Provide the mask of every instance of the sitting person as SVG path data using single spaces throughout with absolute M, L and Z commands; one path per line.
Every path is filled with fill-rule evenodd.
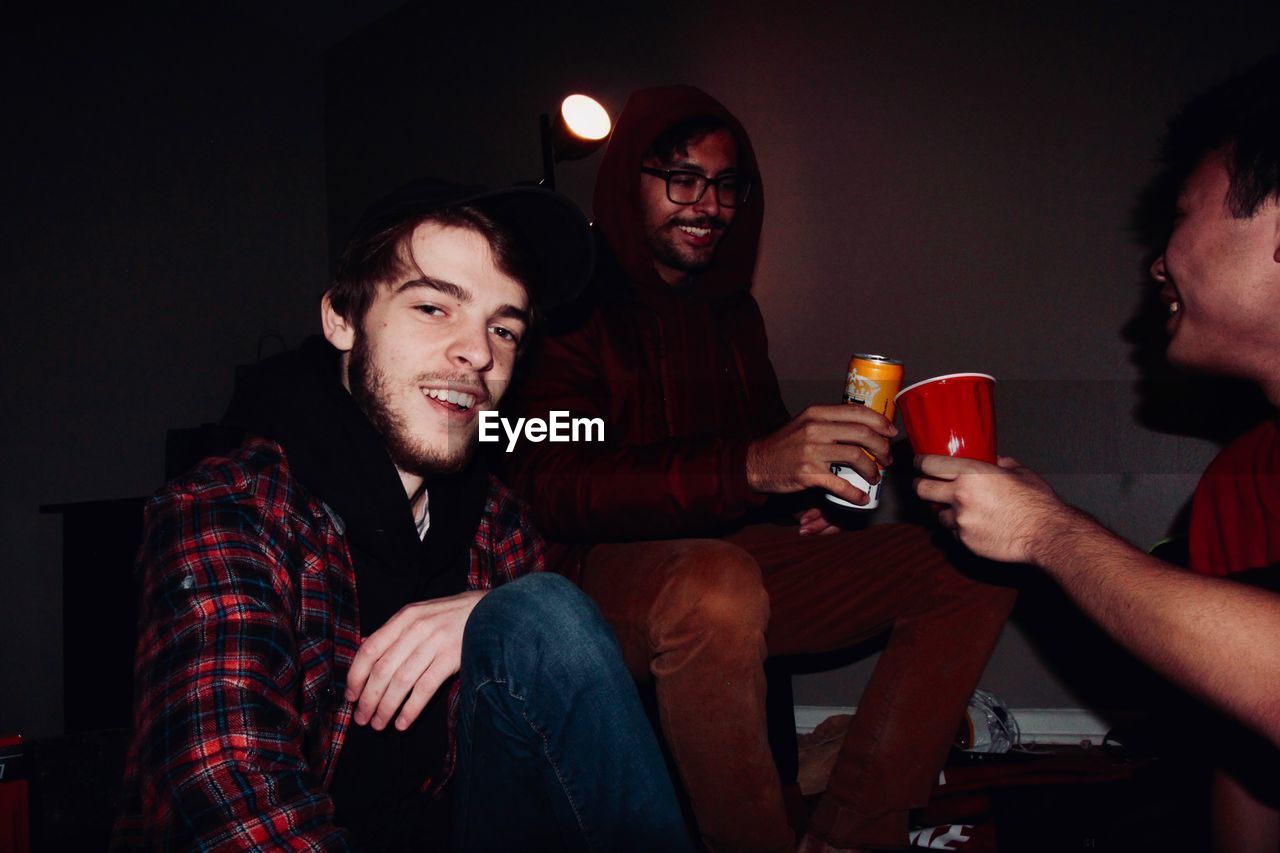
M 660 722 L 705 843 L 714 850 L 791 850 L 796 842 L 766 734 L 765 660 L 769 657 L 840 649 L 887 632 L 888 644 L 858 705 L 824 796 L 808 827 L 808 847 L 894 847 L 908 844 L 908 810 L 925 804 L 1014 599 L 1011 589 L 984 585 L 958 572 L 922 529 L 897 523 L 843 532 L 822 515 L 822 489 L 861 505 L 868 496 L 830 472 L 830 463 L 849 461 L 872 483 L 880 481 L 872 456 L 887 464 L 893 425 L 868 408 L 846 405 L 815 406 L 789 418 L 768 353 L 763 319 L 750 291 L 765 202 L 761 174 L 744 128 L 718 101 L 690 86 L 635 91 L 622 111 L 602 161 L 594 196 L 599 267 L 580 323 L 542 341 L 519 393 L 522 414 L 546 419 L 553 410 L 604 420 L 605 442 L 517 444 L 512 483 L 530 502 L 553 546 L 552 566 L 579 582 L 615 630 L 632 676 L 655 688 Z
M 211 458 L 161 491 L 147 506 L 136 674 L 136 727 L 127 762 L 123 814 L 114 826 L 115 849 L 533 849 L 686 850 L 690 845 L 663 760 L 608 627 L 584 595 L 543 568 L 543 547 L 524 506 L 473 460 L 478 414 L 496 408 L 526 341 L 534 301 L 545 306 L 574 295 L 590 273 L 590 242 L 584 218 L 567 199 L 534 187 L 493 191 L 422 180 L 381 201 L 359 224 L 321 306 L 324 337 L 257 367 L 238 390 L 228 417 L 251 436 L 227 458 Z

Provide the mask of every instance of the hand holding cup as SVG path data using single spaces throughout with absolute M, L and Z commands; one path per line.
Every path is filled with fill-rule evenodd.
M 898 393 L 895 399 L 914 453 L 918 455 L 941 455 L 982 460 L 993 464 L 997 462 L 994 396 L 995 379 L 989 375 L 978 373 L 958 373 L 934 377 L 912 384 Z
M 958 373 L 938 376 L 912 384 L 898 393 L 895 399 L 914 453 L 918 456 L 935 455 L 974 459 L 995 464 L 997 460 L 994 400 L 994 377 L 979 373 Z M 930 502 L 934 511 L 941 512 L 945 507 L 942 503 Z

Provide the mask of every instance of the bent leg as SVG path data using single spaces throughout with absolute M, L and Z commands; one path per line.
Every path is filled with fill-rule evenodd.
M 772 612 L 767 638 L 771 656 L 842 648 L 889 630 L 888 642 L 862 697 L 832 774 L 827 791 L 811 821 L 809 832 L 839 847 L 893 847 L 907 843 L 907 811 L 925 804 L 945 760 L 967 702 L 983 671 L 1014 601 L 1013 590 L 980 583 L 959 572 L 922 529 L 893 523 L 835 535 L 799 537 L 794 526 L 755 525 L 727 538 L 751 554 L 761 566 Z
M 608 626 L 582 593 L 561 576 L 538 573 L 488 592 L 472 612 L 464 632 L 459 700 L 455 849 L 469 851 L 548 849 L 614 851 L 691 850 L 691 846 L 657 744 Z
M 704 842 L 713 850 L 758 851 L 789 850 L 794 843 L 766 733 L 764 658 L 769 609 L 758 566 L 743 550 L 719 540 L 676 540 L 598 545 L 588 555 L 582 584 L 616 633 L 632 676 L 655 685 L 662 730 L 692 804 Z

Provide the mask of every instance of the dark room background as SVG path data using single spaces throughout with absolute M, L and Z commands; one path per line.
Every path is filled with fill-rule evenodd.
M 538 177 L 537 116 L 573 90 L 591 92 L 616 116 L 631 88 L 689 82 L 719 97 L 751 131 L 769 195 L 755 290 L 769 326 L 772 355 L 791 407 L 834 401 L 851 351 L 887 352 L 905 360 L 909 379 L 972 369 L 997 375 L 1001 449 L 1044 471 L 1059 491 L 1141 545 L 1168 532 L 1217 445 L 1199 422 L 1146 413 L 1133 337 L 1144 329 L 1144 246 L 1132 226 L 1137 199 L 1152 177 L 1163 122 L 1188 96 L 1280 47 L 1280 8 L 1273 1 L 1232 4 L 1094 3 L 647 2 L 600 5 L 331 3 L 238 3 L 90 16 L 50 13 L 13 21 L 0 38 L 4 55 L 4 449 L 0 569 L 0 731 L 42 736 L 63 730 L 63 639 L 92 654 L 95 637 L 63 622 L 64 584 L 60 519 L 41 505 L 145 495 L 162 484 L 166 430 L 217 420 L 229 396 L 235 368 L 313 332 L 331 253 L 366 201 L 409 177 L 432 173 L 494 184 Z M 1017 708 L 1111 710 L 1134 700 L 1089 682 L 1094 666 L 1075 631 L 1054 635 L 1025 618 L 1007 631 L 982 683 Z M 796 678 L 798 704 L 854 705 L 866 664 Z M 598 157 L 559 167 L 560 186 L 586 209 Z M 1218 405 L 1214 387 L 1185 385 L 1185 409 Z M 909 502 L 888 500 L 877 518 L 911 514 Z M 1030 598 L 1048 607 L 1051 591 L 1032 588 Z

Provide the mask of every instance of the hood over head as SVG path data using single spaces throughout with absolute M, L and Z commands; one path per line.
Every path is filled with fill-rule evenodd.
M 712 297 L 730 296 L 748 290 L 755 265 L 764 209 L 764 194 L 762 181 L 750 140 L 740 122 L 718 101 L 693 86 L 677 85 L 638 90 L 630 95 L 616 123 L 598 173 L 593 199 L 594 224 L 628 279 L 644 288 L 670 290 L 654 268 L 652 255 L 644 236 L 639 194 L 640 170 L 647 149 L 662 132 L 680 122 L 707 115 L 724 119 L 739 141 L 739 169 L 753 180 L 750 200 L 738 208 L 733 224 L 724 235 L 710 269 L 697 275 L 697 288 Z

